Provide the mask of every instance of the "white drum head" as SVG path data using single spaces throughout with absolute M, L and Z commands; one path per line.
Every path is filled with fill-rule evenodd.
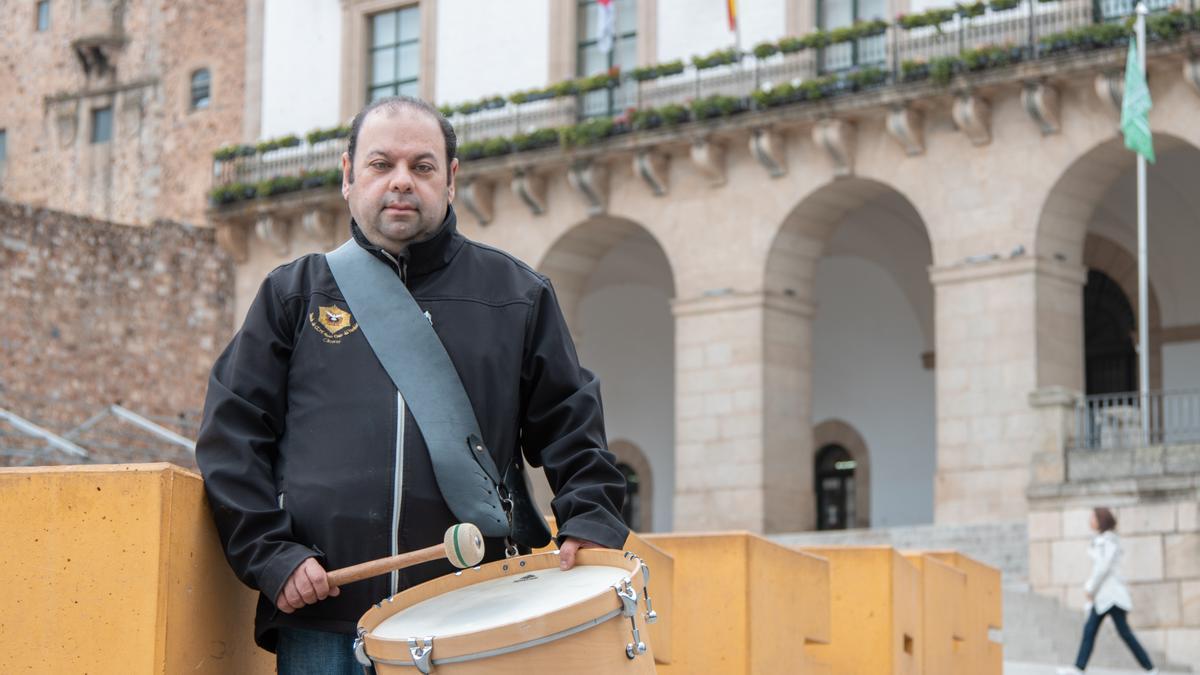
M 382 639 L 403 640 L 411 637 L 442 636 L 478 632 L 539 617 L 595 596 L 629 576 L 629 570 L 608 566 L 579 565 L 567 572 L 550 568 L 494 579 L 469 586 L 420 602 L 384 620 L 370 634 Z

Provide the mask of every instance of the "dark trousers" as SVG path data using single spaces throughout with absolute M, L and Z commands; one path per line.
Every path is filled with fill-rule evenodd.
M 1128 624 L 1126 611 L 1119 607 L 1114 606 L 1103 614 L 1097 614 L 1094 607 L 1090 613 L 1084 628 L 1082 641 L 1078 653 L 1075 665 L 1080 671 L 1085 669 L 1092 653 L 1096 635 L 1105 616 L 1111 616 L 1116 627 L 1118 633 L 1131 651 L 1139 664 L 1145 671 L 1153 668 L 1152 662 L 1134 635 Z

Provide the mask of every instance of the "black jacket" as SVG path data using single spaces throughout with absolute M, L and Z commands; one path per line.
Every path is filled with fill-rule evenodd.
M 437 488 L 428 451 L 414 420 L 352 317 L 339 324 L 336 317 L 347 307 L 322 254 L 310 254 L 273 270 L 263 282 L 239 332 L 213 366 L 196 452 L 213 515 L 229 562 L 241 581 L 261 592 L 256 619 L 256 641 L 272 651 L 278 625 L 350 633 L 370 605 L 404 588 L 453 571 L 446 561 L 428 563 L 391 575 L 347 585 L 338 595 L 288 615 L 277 611 L 273 601 L 297 565 L 312 555 L 329 570 L 438 543 L 454 519 Z M 598 379 L 581 367 L 549 280 L 504 252 L 470 241 L 458 233 L 452 208 L 437 236 L 412 247 L 399 264 L 367 241 L 353 223 L 354 240 L 395 267 L 434 326 L 462 380 L 489 449 L 503 471 L 521 448 L 528 464 L 543 467 L 556 495 L 552 505 L 561 533 L 619 549 L 629 534 L 619 515 L 626 484 L 606 446 Z M 488 539 L 488 561 L 503 557 L 502 542 Z

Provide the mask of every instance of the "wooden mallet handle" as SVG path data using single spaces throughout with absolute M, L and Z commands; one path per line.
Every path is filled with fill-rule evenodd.
M 484 557 L 484 546 L 482 534 L 475 525 L 468 523 L 453 525 L 445 534 L 443 544 L 435 545 L 422 549 L 362 563 L 328 572 L 327 579 L 331 586 L 339 586 L 366 579 L 425 562 L 446 558 L 456 567 L 461 569 L 477 565 Z

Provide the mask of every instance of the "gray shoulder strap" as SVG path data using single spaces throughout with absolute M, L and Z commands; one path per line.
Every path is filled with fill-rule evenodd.
M 488 537 L 508 536 L 510 527 L 496 487 L 502 481 L 493 458 L 485 446 L 473 409 L 457 372 L 437 334 L 395 271 L 351 239 L 325 257 L 337 284 L 376 357 L 403 396 L 428 446 L 437 483 L 452 513 L 462 522 L 474 523 Z

